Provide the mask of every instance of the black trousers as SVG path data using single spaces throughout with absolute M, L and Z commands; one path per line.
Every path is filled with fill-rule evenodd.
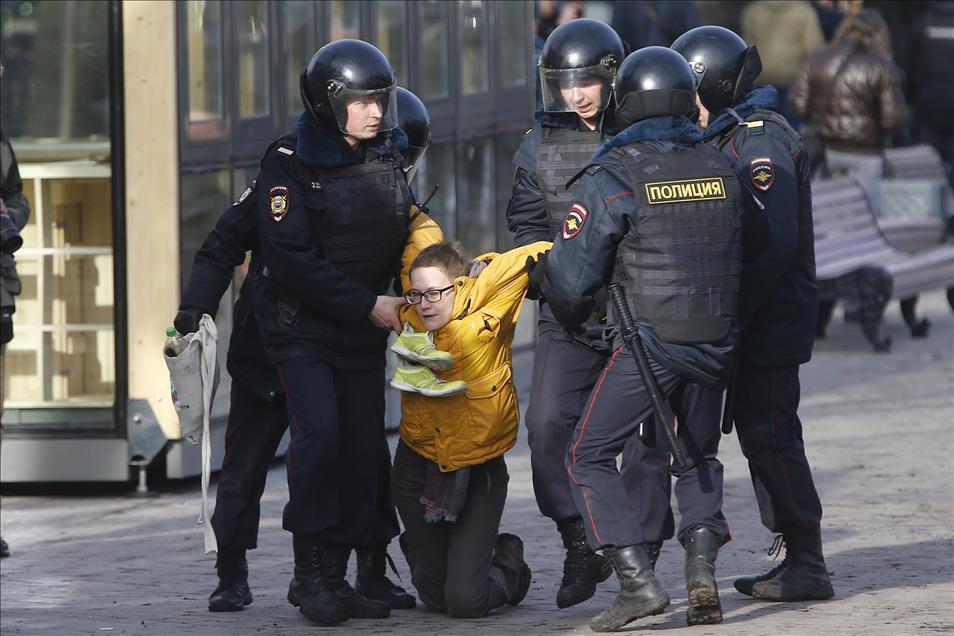
M 412 582 L 425 606 L 431 610 L 462 618 L 479 617 L 506 603 L 513 591 L 505 573 L 491 563 L 507 492 L 509 477 L 503 456 L 472 467 L 465 504 L 456 522 L 427 523 L 424 518 L 424 507 L 420 500 L 424 490 L 426 460 L 400 441 L 396 450 L 392 475 L 394 497 L 405 531 L 401 538 L 401 545 L 412 573 Z
M 291 437 L 287 458 L 289 501 L 284 510 L 283 527 L 291 532 L 305 534 L 320 533 L 324 542 L 356 547 L 373 547 L 385 545 L 400 532 L 391 499 L 389 474 L 390 456 L 384 429 L 384 368 L 364 370 L 345 370 L 334 368 L 317 357 L 291 358 L 277 366 L 286 397 Z
M 669 501 L 670 468 L 668 448 L 662 431 L 656 430 L 656 447 L 647 447 L 637 438 L 638 487 L 632 495 L 616 466 L 616 458 L 633 439 L 642 421 L 649 425 L 654 421 L 651 402 L 635 362 L 626 349 L 616 350 L 604 369 L 589 399 L 566 453 L 566 468 L 571 480 L 574 499 L 582 515 L 591 547 L 624 546 L 670 538 L 673 533 L 673 519 Z M 719 437 L 719 393 L 691 384 L 650 360 L 652 369 L 668 407 L 667 423 L 686 422 L 677 429 L 689 456 L 690 466 L 678 474 L 676 490 L 683 521 L 681 531 L 700 524 L 710 527 L 726 539 L 729 530 L 722 514 L 723 471 L 721 463 L 716 459 Z
M 217 485 L 215 510 L 211 520 L 219 548 L 226 550 L 247 550 L 256 548 L 260 514 L 260 500 L 264 490 L 268 471 L 288 424 L 287 410 L 283 398 L 268 402 L 260 399 L 233 380 L 229 415 L 225 436 L 225 448 L 223 462 Z
M 742 364 L 737 371 L 736 399 L 733 410 L 736 428 L 742 451 L 747 459 L 763 525 L 772 532 L 815 531 L 820 527 L 822 508 L 804 449 L 802 426 L 797 414 L 800 397 L 799 365 L 779 367 L 757 367 Z
M 647 541 L 663 541 L 674 537 L 674 524 L 670 493 L 673 489 L 680 514 L 680 524 L 676 536 L 681 541 L 688 530 L 696 526 L 705 526 L 717 533 L 725 543 L 730 539 L 729 526 L 722 512 L 724 468 L 717 456 L 721 437 L 722 391 L 707 388 L 696 383 L 682 383 L 674 389 L 666 403 L 668 414 L 687 452 L 690 465 L 687 469 L 677 472 L 671 469 L 669 448 L 661 430 L 656 432 L 657 443 L 654 448 L 638 442 L 637 460 L 633 463 L 639 474 L 639 492 L 642 499 L 640 507 L 642 528 Z M 654 419 L 651 415 L 644 425 L 649 425 Z
M 565 459 L 568 445 L 591 392 L 609 358 L 609 352 L 598 351 L 555 330 L 546 330 L 539 333 L 535 354 L 529 405 L 525 416 L 530 449 L 533 486 L 538 508 L 543 515 L 557 521 L 581 515 L 571 493 L 571 484 L 566 472 Z M 640 474 L 636 468 L 639 449 L 634 439 L 624 445 L 621 475 L 625 486 L 632 496 L 639 497 Z

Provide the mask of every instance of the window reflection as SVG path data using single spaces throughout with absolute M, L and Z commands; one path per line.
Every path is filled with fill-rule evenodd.
M 246 0 L 238 3 L 238 17 L 237 32 L 238 42 L 239 116 L 243 118 L 267 114 L 270 110 L 269 79 L 268 15 L 268 3 Z
M 284 21 L 287 36 L 285 53 L 286 61 L 286 90 L 288 114 L 294 115 L 300 112 L 302 107 L 300 95 L 299 82 L 300 75 L 317 48 L 317 41 L 315 29 L 315 6 L 313 2 L 292 1 L 283 3 Z
M 449 96 L 448 79 L 448 41 L 447 4 L 442 0 L 428 0 L 420 4 L 418 10 L 421 59 L 420 98 L 427 99 L 443 98 Z
M 433 144 L 428 150 L 416 175 L 412 188 L 419 201 L 423 202 L 430 196 L 435 186 L 440 186 L 428 204 L 430 216 L 438 222 L 446 236 L 451 239 L 456 235 L 455 202 L 455 156 L 453 143 Z
M 187 31 L 189 111 L 189 121 L 203 121 L 224 118 L 224 100 L 223 77 L 222 5 L 218 2 L 208 2 L 204 0 L 192 0 L 186 5 L 187 19 Z
M 360 5 L 356 2 L 341 0 L 332 0 L 329 7 L 330 23 L 330 41 L 347 38 L 354 39 L 360 38 Z
M 181 285 L 183 289 L 188 277 L 195 254 L 223 212 L 233 200 L 231 194 L 230 172 L 226 169 L 212 171 L 183 173 L 180 178 L 180 203 Z
M 458 239 L 472 255 L 494 250 L 496 243 L 494 209 L 494 169 L 493 158 L 494 140 L 491 136 L 485 138 L 459 142 L 457 148 L 457 195 Z
M 377 27 L 376 44 L 389 60 L 394 71 L 399 84 L 406 85 L 407 81 L 407 22 L 405 8 L 405 2 L 394 0 L 381 0 L 373 5 L 377 8 Z
M 501 2 L 500 7 L 500 50 L 501 70 L 503 85 L 509 87 L 525 85 L 527 73 L 527 49 L 526 42 L 531 36 L 527 22 L 526 8 L 524 2 Z
M 45 142 L 55 141 L 61 144 L 76 141 L 108 143 L 109 134 L 108 25 L 108 2 L 7 2 L 0 4 L 0 24 L 2 28 L 2 62 L 4 69 L 0 99 L 4 132 L 15 141 L 20 161 L 29 161 L 29 153 L 22 140 L 43 138 Z M 57 150 L 64 153 L 63 158 L 87 157 L 91 149 L 77 149 L 72 153 L 61 145 Z
M 462 91 L 464 95 L 487 92 L 489 88 L 488 65 L 487 6 L 482 0 L 462 0 L 459 8 L 460 20 L 461 76 Z

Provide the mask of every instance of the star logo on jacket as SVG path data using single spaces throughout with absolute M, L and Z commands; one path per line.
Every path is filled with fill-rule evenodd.
M 771 159 L 766 157 L 754 158 L 750 163 L 750 177 L 753 184 L 756 188 L 762 191 L 768 191 L 774 182 L 774 171 Z
M 562 236 L 564 240 L 568 240 L 574 238 L 580 231 L 585 223 L 588 216 L 588 211 L 580 202 L 574 202 L 564 220 L 562 231 Z
M 270 189 L 269 194 L 269 212 L 272 218 L 276 222 L 280 222 L 285 216 L 288 210 L 288 191 L 286 187 L 282 186 L 275 186 Z

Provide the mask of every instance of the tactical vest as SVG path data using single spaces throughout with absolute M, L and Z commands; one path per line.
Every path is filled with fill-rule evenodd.
M 622 285 L 635 318 L 649 322 L 662 340 L 676 344 L 720 343 L 732 327 L 737 307 L 741 265 L 741 189 L 729 160 L 717 149 L 702 144 L 692 147 L 666 145 L 666 150 L 659 150 L 660 142 L 632 144 L 611 150 L 598 161 L 633 192 L 637 212 L 635 225 L 619 244 L 613 278 Z
M 340 271 L 375 293 L 382 294 L 400 264 L 400 256 L 407 239 L 411 196 L 405 177 L 399 165 L 387 160 L 376 160 L 366 163 L 346 166 L 327 172 L 307 176 L 302 188 L 307 191 L 306 205 L 312 215 L 311 232 L 313 242 L 322 248 L 325 257 Z
M 760 134 L 763 126 L 754 126 L 750 124 L 768 121 L 780 127 L 796 144 L 800 151 L 793 159 L 798 182 L 798 202 L 799 241 L 796 251 L 796 258 L 801 268 L 812 281 L 816 280 L 816 271 L 814 245 L 813 214 L 811 200 L 811 166 L 801 137 L 791 126 L 784 116 L 774 111 L 766 109 L 755 109 L 744 121 L 728 128 L 713 142 L 724 153 L 727 146 L 738 132 L 744 129 L 750 134 Z
M 593 154 L 602 143 L 602 135 L 597 131 L 578 131 L 543 126 L 541 130 L 541 136 L 537 160 L 536 173 L 545 203 L 551 234 L 556 234 L 561 228 L 572 201 L 572 195 L 575 184 L 567 190 L 566 184 L 589 163 Z

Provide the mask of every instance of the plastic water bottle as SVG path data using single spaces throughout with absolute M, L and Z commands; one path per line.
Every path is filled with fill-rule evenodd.
M 187 343 L 184 338 L 180 335 L 174 327 L 168 327 L 166 331 L 167 338 L 163 350 L 165 355 L 169 357 L 175 357 L 182 353 L 187 348 Z

